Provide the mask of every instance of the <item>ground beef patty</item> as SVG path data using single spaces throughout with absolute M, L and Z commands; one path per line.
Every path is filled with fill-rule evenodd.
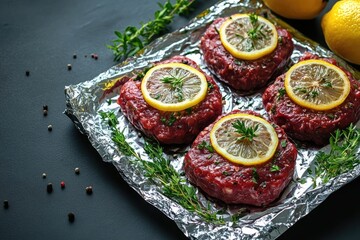
M 131 79 L 124 84 L 121 88 L 118 103 L 123 113 L 134 126 L 146 135 L 155 139 L 164 144 L 178 144 L 189 143 L 194 140 L 198 133 L 205 127 L 216 119 L 222 113 L 222 97 L 218 87 L 213 78 L 205 74 L 209 86 L 206 98 L 201 102 L 192 108 L 177 112 L 167 112 L 156 109 L 147 104 L 142 95 L 140 86 L 142 82 Z M 188 58 L 181 56 L 176 56 L 160 63 L 178 62 L 186 64 L 193 67 L 202 72 L 195 62 Z
M 202 50 L 204 59 L 207 65 L 219 78 L 221 80 L 237 90 L 245 91 L 249 91 L 263 87 L 271 78 L 275 74 L 283 69 L 291 55 L 294 48 L 291 35 L 285 29 L 277 28 L 278 36 L 278 44 L 275 50 L 271 53 L 259 59 L 250 61 L 246 60 L 241 60 L 234 57 L 224 48 L 219 37 L 218 30 L 226 18 L 219 18 L 214 21 L 206 31 L 201 39 L 200 48 Z
M 310 142 L 322 146 L 328 143 L 331 134 L 337 129 L 344 129 L 351 123 L 356 123 L 360 117 L 360 83 L 352 77 L 349 72 L 343 69 L 350 81 L 351 85 L 351 90 L 346 100 L 339 106 L 330 110 L 324 111 L 317 111 L 302 107 L 296 104 L 286 95 L 284 85 L 284 81 L 285 75 L 279 76 L 274 83 L 266 89 L 262 96 L 264 105 L 266 110 L 269 114 L 271 119 L 277 124 L 284 129 L 289 136 L 300 141 Z M 307 53 L 299 60 L 316 59 L 320 59 L 320 57 Z M 321 58 L 321 59 L 338 66 L 334 59 Z M 284 94 L 280 94 L 282 91 Z
M 265 206 L 277 199 L 283 190 L 291 180 L 294 172 L 295 163 L 297 156 L 297 151 L 294 145 L 288 140 L 284 131 L 279 126 L 274 126 L 279 138 L 279 144 L 273 158 L 264 164 L 256 166 L 243 166 L 229 161 L 215 152 L 203 147 L 204 143 L 210 144 L 210 132 L 215 123 L 213 123 L 203 130 L 198 136 L 193 143 L 190 150 L 186 154 L 184 162 L 184 170 L 190 182 L 197 186 L 210 196 L 230 204 L 248 204 L 258 206 Z M 247 113 L 258 115 L 250 111 L 244 111 Z M 236 110 L 230 113 L 241 112 Z

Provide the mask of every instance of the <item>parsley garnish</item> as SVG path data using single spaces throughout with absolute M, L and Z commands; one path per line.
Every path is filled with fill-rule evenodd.
M 280 169 L 278 165 L 272 165 L 270 169 L 271 173 L 272 172 L 280 171 Z
M 172 126 L 176 120 L 175 114 L 173 113 L 171 113 L 169 117 L 170 118 L 168 118 L 163 117 L 165 116 L 161 117 L 160 121 L 161 119 L 161 122 L 168 126 Z
M 214 151 L 214 149 L 210 143 L 204 140 L 196 147 L 200 150 L 206 149 L 210 152 L 213 153 Z
M 252 176 L 253 174 L 252 181 L 256 184 L 257 184 L 259 179 L 259 176 L 256 168 L 252 168 Z
M 280 88 L 279 87 L 278 92 L 277 98 L 278 100 L 284 96 L 286 92 L 285 88 Z

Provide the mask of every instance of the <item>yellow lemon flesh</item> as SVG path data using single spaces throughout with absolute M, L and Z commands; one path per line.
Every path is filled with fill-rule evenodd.
M 263 17 L 252 14 L 237 14 L 233 15 L 223 23 L 219 29 L 220 39 L 225 49 L 236 58 L 246 60 L 254 60 L 262 57 L 274 51 L 277 45 L 278 35 L 275 26 L 269 21 Z
M 304 60 L 306 61 L 301 61 L 291 67 L 285 75 L 285 90 L 290 99 L 299 105 L 310 109 L 322 111 L 323 110 L 329 110 L 338 106 L 345 101 L 350 91 L 350 81 L 344 72 L 336 66 L 322 60 Z
M 335 3 L 330 11 L 323 16 L 321 23 L 321 25 L 326 43 L 331 50 L 338 55 L 349 62 L 360 65 L 360 46 L 359 48 L 360 40 L 360 0 L 343 0 Z
M 321 11 L 326 7 L 327 1 L 321 0 L 263 0 L 266 6 L 270 8 L 274 12 L 283 17 L 291 19 L 312 19 L 319 15 Z
M 210 132 L 210 140 L 213 147 L 217 153 L 232 162 L 248 166 L 256 165 L 264 163 L 271 159 L 275 153 L 279 142 L 277 134 L 275 130 L 271 124 L 262 118 L 253 115 L 241 113 L 228 115 L 222 118 L 217 122 L 215 124 Z
M 182 63 L 168 63 L 166 64 L 159 64 L 149 70 L 144 77 L 141 84 L 141 89 L 144 99 L 150 106 L 163 111 L 181 111 L 194 106 L 201 102 L 206 97 L 208 84 L 207 83 L 206 78 L 203 73 L 194 68 Z

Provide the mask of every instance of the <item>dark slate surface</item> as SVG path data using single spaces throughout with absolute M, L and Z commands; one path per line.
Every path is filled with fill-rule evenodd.
M 113 30 L 123 30 L 126 26 L 139 24 L 152 18 L 154 11 L 158 9 L 156 1 L 139 0 L 125 1 L 106 0 L 102 1 L 90 0 L 85 1 L 77 0 L 48 1 L 42 0 L 0 0 L 0 7 L 0 165 L 0 195 L 1 205 L 6 198 L 10 204 L 8 209 L 0 208 L 0 240 L 19 239 L 150 239 L 187 239 L 174 223 L 145 201 L 127 185 L 111 164 L 104 163 L 88 141 L 86 136 L 80 134 L 63 112 L 65 108 L 64 86 L 77 83 L 91 79 L 114 65 L 112 52 L 105 47 L 114 37 Z M 357 179 L 330 196 L 326 201 L 284 233 L 279 239 L 357 239 L 360 235 L 360 198 L 359 194 L 360 180 Z M 321 16 L 314 20 L 308 21 L 287 21 L 309 37 L 326 47 L 320 27 Z M 191 18 L 217 1 L 197 0 L 194 11 L 190 17 L 177 17 L 168 30 L 172 31 L 186 24 Z M 75 213 L 75 222 L 69 223 L 67 216 L 69 212 Z M 54 191 L 49 195 L 45 189 L 51 181 Z M 87 195 L 84 188 L 93 186 L 93 195 Z M 44 105 L 48 105 L 48 115 L 44 117 L 42 111 Z M 94 52 L 100 59 L 95 60 L 89 56 Z M 65 181 L 65 189 L 60 188 L 60 181 Z M 76 175 L 73 170 L 80 167 L 80 174 Z M 50 133 L 47 128 L 50 123 L 54 127 Z M 329 2 L 327 10 L 334 4 L 334 0 Z M 72 64 L 72 70 L 68 71 L 67 64 Z M 29 76 L 24 75 L 27 70 L 31 72 Z M 46 179 L 41 178 L 43 173 L 47 174 Z M 74 52 L 78 58 L 73 59 Z

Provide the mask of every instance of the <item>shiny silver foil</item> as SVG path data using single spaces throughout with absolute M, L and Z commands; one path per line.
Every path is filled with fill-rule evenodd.
M 113 67 L 91 80 L 75 85 L 65 86 L 66 104 L 65 113 L 82 133 L 87 135 L 92 145 L 99 153 L 104 161 L 112 163 L 121 175 L 133 189 L 139 193 L 145 200 L 159 209 L 168 217 L 174 221 L 187 237 L 194 239 L 275 239 L 295 223 L 324 201 L 331 193 L 357 177 L 360 173 L 359 165 L 352 171 L 333 179 L 326 184 L 322 184 L 318 178 L 316 187 L 314 187 L 312 176 L 307 169 L 314 169 L 313 158 L 319 150 L 327 151 L 328 146 L 323 149 L 312 149 L 299 146 L 295 173 L 291 182 L 276 202 L 265 208 L 260 208 L 231 205 L 220 206 L 198 193 L 199 200 L 206 206 L 210 206 L 214 212 L 221 210 L 221 216 L 225 220 L 225 224 L 215 224 L 206 222 L 194 213 L 189 212 L 173 200 L 168 198 L 161 193 L 161 187 L 145 177 L 143 172 L 126 157 L 121 154 L 111 139 L 111 133 L 99 115 L 99 111 L 115 111 L 120 123 L 118 128 L 123 130 L 128 142 L 144 160 L 149 160 L 143 150 L 143 139 L 140 132 L 133 128 L 121 112 L 116 102 L 118 95 L 119 87 L 109 90 L 113 84 L 124 76 L 131 76 L 132 72 L 141 70 L 153 62 L 168 58 L 174 55 L 185 55 L 197 62 L 204 71 L 211 74 L 204 63 L 198 47 L 200 38 L 210 23 L 216 18 L 222 16 L 228 16 L 235 13 L 255 12 L 259 14 L 267 14 L 269 20 L 289 30 L 293 36 L 295 47 L 289 66 L 298 60 L 302 53 L 308 51 L 323 56 L 336 58 L 342 66 L 346 68 L 359 78 L 357 72 L 340 59 L 314 42 L 306 38 L 294 29 L 275 17 L 260 1 L 252 0 L 237 1 L 233 0 L 222 0 L 195 18 L 185 27 L 158 39 L 144 50 L 142 54 Z M 262 105 L 261 92 L 248 96 L 243 96 L 233 91 L 223 83 L 218 82 L 224 99 L 223 113 L 228 112 L 234 109 L 251 109 L 265 116 L 267 115 Z M 171 147 L 165 148 L 165 153 L 172 161 L 173 167 L 181 174 L 184 153 L 188 147 L 181 149 Z M 232 216 L 239 216 L 236 220 L 232 220 Z

